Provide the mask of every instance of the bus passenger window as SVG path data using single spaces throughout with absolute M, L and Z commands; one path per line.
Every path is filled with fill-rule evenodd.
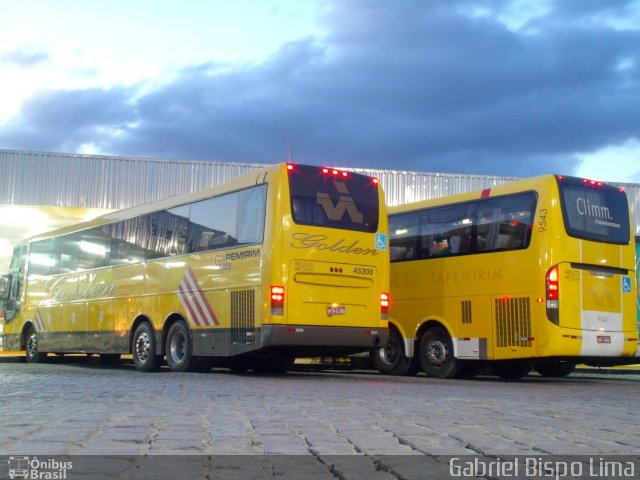
M 536 198 L 534 193 L 527 193 L 486 200 L 479 205 L 477 217 L 476 252 L 503 250 L 511 250 L 529 247 L 530 235 L 535 211 Z
M 418 214 L 414 213 L 410 213 L 390 217 L 389 221 L 390 243 L 390 251 L 391 261 L 399 261 L 410 260 L 416 258 L 416 253 L 417 249 L 419 220 Z

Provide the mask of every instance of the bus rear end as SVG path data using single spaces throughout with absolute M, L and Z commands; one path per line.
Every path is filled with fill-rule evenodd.
M 363 351 L 385 344 L 388 335 L 387 322 L 389 270 L 387 221 L 383 195 L 377 180 L 367 176 L 332 168 L 286 164 L 286 181 L 282 182 L 282 195 L 288 197 L 289 201 L 278 202 L 282 205 L 281 218 L 274 221 L 282 226 L 281 238 L 282 246 L 280 254 L 274 255 L 274 275 L 269 292 L 268 325 L 262 325 L 268 336 L 267 345 L 288 346 L 299 355 L 339 355 Z
M 558 328 L 551 340 L 549 353 L 577 357 L 591 363 L 625 363 L 624 357 L 634 357 L 638 348 L 638 333 L 636 321 L 636 281 L 633 239 L 630 230 L 630 219 L 627 197 L 622 189 L 591 180 L 558 176 L 557 181 L 564 228 L 568 235 L 562 242 L 554 242 L 557 250 L 549 252 L 554 261 L 546 273 L 546 308 L 548 320 Z

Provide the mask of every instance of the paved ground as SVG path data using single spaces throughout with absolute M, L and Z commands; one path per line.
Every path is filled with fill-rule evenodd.
M 508 455 L 542 456 L 547 455 L 637 455 L 640 450 L 640 375 L 632 372 L 609 375 L 583 370 L 563 379 L 544 379 L 533 375 L 519 382 L 506 382 L 490 377 L 467 380 L 441 380 L 424 377 L 385 377 L 371 372 L 295 372 L 280 376 L 236 375 L 220 369 L 205 373 L 138 373 L 128 363 L 113 368 L 81 360 L 39 365 L 18 364 L 14 359 L 0 358 L 0 455 L 46 456 L 57 455 L 104 455 L 99 461 L 112 462 L 103 471 L 104 478 L 130 478 L 132 469 L 145 478 L 243 478 L 297 477 L 316 478 L 450 478 L 450 467 L 439 456 L 479 455 L 490 458 Z M 160 463 L 155 455 L 170 455 Z

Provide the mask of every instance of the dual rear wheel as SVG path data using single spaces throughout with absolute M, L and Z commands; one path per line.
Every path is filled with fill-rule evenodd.
M 172 324 L 168 331 L 165 343 L 165 351 L 167 363 L 169 367 L 172 371 L 183 372 L 195 369 L 197 361 L 192 355 L 192 345 L 190 332 L 185 322 L 181 320 Z M 162 356 L 157 355 L 157 345 L 155 332 L 150 324 L 146 322 L 139 325 L 135 330 L 132 342 L 132 351 L 134 363 L 136 367 L 139 371 L 148 372 L 159 370 Z
M 193 346 L 191 333 L 185 321 L 179 320 L 170 326 L 165 339 L 164 348 L 167 364 L 173 372 L 205 371 L 211 368 L 213 364 L 207 359 L 200 361 L 193 354 Z M 136 329 L 132 341 L 132 350 L 134 363 L 137 369 L 145 372 L 156 371 L 160 366 L 162 357 L 156 354 L 157 348 L 155 333 L 149 322 L 141 323 Z M 230 359 L 229 365 L 232 371 L 240 372 L 252 369 L 257 373 L 284 373 L 292 368 L 295 360 L 293 355 L 283 354 L 252 359 L 242 358 L 235 361 Z
M 414 375 L 421 369 L 430 376 L 438 378 L 453 378 L 461 371 L 462 363 L 457 361 L 454 354 L 452 341 L 447 331 L 442 327 L 433 327 L 424 334 L 418 344 L 416 355 L 412 358 L 407 357 L 403 339 L 398 330 L 394 328 L 390 329 L 389 338 L 386 345 L 371 352 L 370 357 L 375 368 L 383 374 L 396 375 Z
M 435 326 L 427 330 L 421 337 L 417 347 L 416 357 L 412 359 L 406 357 L 403 339 L 395 328 L 391 329 L 388 343 L 384 347 L 374 350 L 371 354 L 371 360 L 377 370 L 384 374 L 401 375 L 416 373 L 419 368 L 431 377 L 440 378 L 471 378 L 478 373 L 480 365 L 477 361 L 468 361 L 460 360 L 455 357 L 452 338 L 443 326 Z M 490 363 L 495 374 L 504 379 L 520 379 L 527 375 L 532 367 L 529 360 L 509 360 L 507 361 L 497 361 Z M 536 368 L 543 376 L 561 376 L 566 371 L 571 371 L 572 366 L 562 362 L 550 364 L 536 364 Z

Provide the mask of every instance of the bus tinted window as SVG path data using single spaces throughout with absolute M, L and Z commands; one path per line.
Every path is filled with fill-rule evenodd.
M 478 203 L 477 216 L 477 230 L 475 242 L 477 252 L 485 252 L 501 250 L 510 250 L 528 247 L 530 241 L 536 203 L 536 196 L 533 192 L 524 194 L 512 195 L 487 199 Z
M 389 216 L 391 262 L 407 260 L 431 258 L 497 251 L 523 249 L 529 246 L 537 198 L 534 192 L 521 193 L 445 206 L 429 208 L 423 210 Z
M 415 212 L 405 214 L 401 214 L 389 217 L 390 247 L 390 251 L 391 261 L 397 261 L 414 259 L 418 250 L 418 241 L 420 218 L 420 214 Z
M 291 197 L 291 208 L 294 222 L 303 225 L 308 225 L 368 232 L 376 232 L 378 227 L 378 187 L 370 177 L 349 172 L 337 171 L 309 166 L 295 165 L 289 173 L 289 182 Z
M 262 242 L 263 238 L 266 200 L 266 184 L 252 188 L 133 218 L 32 243 L 29 272 L 33 275 L 52 275 L 82 271 L 109 266 L 128 265 L 154 259 Z
M 630 240 L 629 215 L 627 198 L 625 193 L 618 188 L 597 182 L 593 182 L 573 177 L 561 177 L 558 181 L 565 225 L 568 234 L 573 237 L 607 243 L 622 244 L 628 244 Z
M 422 221 L 420 258 L 426 258 L 450 255 L 466 254 L 471 252 L 473 219 L 473 204 L 462 204 L 451 206 L 441 207 L 426 211 Z

